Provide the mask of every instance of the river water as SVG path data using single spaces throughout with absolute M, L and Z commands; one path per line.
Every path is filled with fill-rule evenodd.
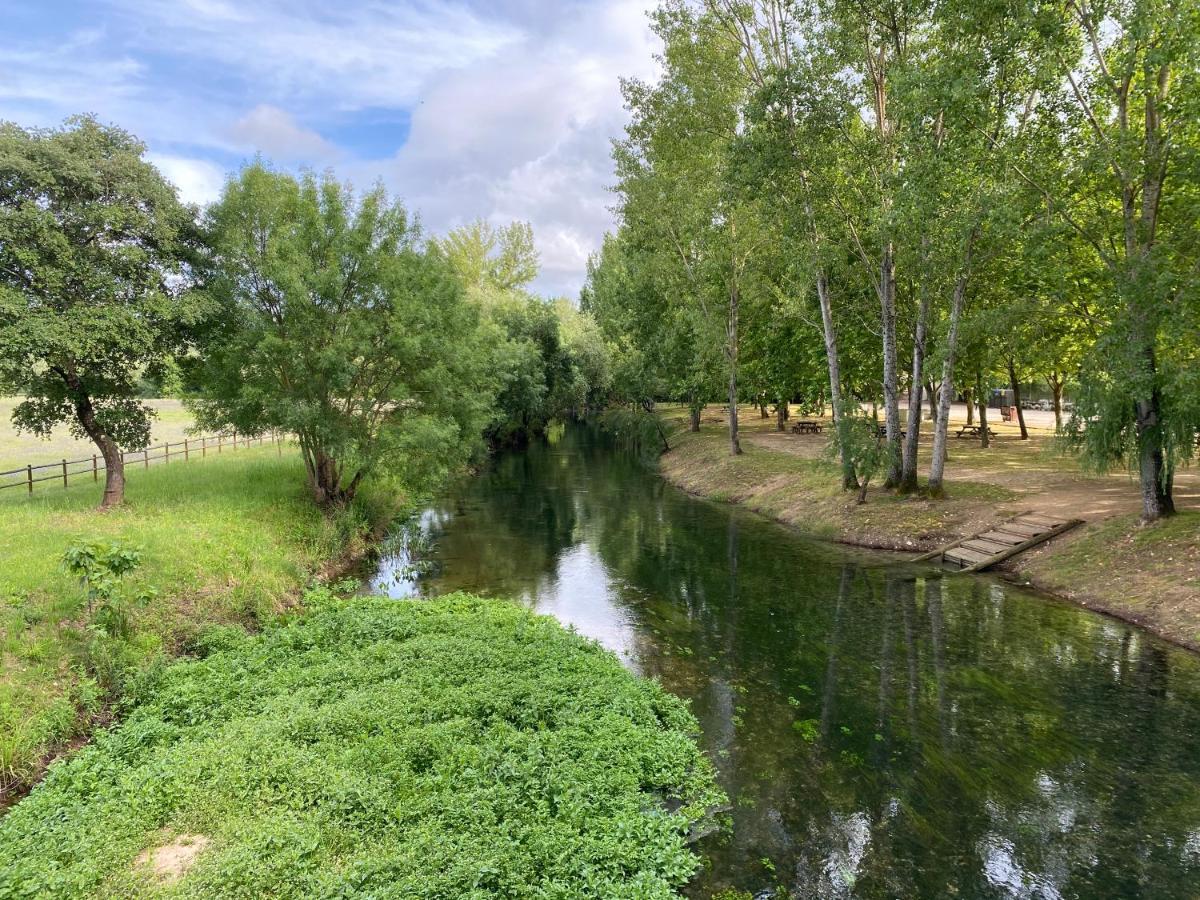
M 465 481 L 391 540 L 370 585 L 396 597 L 463 590 L 516 598 L 598 640 L 636 670 L 690 701 L 703 730 L 701 739 L 731 800 L 732 830 L 698 845 L 707 862 L 688 889 L 694 898 L 732 887 L 761 896 L 841 898 L 1200 898 L 1200 660 L 1134 628 L 984 577 L 952 576 L 814 542 L 753 515 L 689 497 L 584 429 L 570 429 L 556 442 L 501 456 L 485 474 Z

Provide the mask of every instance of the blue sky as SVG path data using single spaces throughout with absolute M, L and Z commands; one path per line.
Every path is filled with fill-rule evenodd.
M 89 112 L 138 134 L 148 145 L 151 157 L 189 201 L 205 203 L 217 195 L 226 174 L 258 153 L 287 168 L 330 169 L 362 187 L 381 179 L 437 232 L 480 217 L 501 223 L 517 219 L 532 222 L 544 266 L 537 287 L 545 293 L 577 294 L 587 258 L 611 223 L 609 143 L 626 122 L 618 87 L 619 76 L 653 77 L 655 45 L 643 0 L 508 0 L 450 3 L 354 0 L 4 0 L 5 38 L 0 44 L 0 117 L 29 126 L 55 125 L 72 113 Z

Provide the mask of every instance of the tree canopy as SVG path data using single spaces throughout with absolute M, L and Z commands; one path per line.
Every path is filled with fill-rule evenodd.
M 0 126 L 0 389 L 23 396 L 13 413 L 16 428 L 44 435 L 65 422 L 76 436 L 94 442 L 105 460 L 104 508 L 121 503 L 124 493 L 123 449 L 140 449 L 149 443 L 152 409 L 138 400 L 138 378 L 157 375 L 186 348 L 211 307 L 204 296 L 191 290 L 192 265 L 198 251 L 193 211 L 179 202 L 174 189 L 144 157 L 145 145 L 121 129 L 101 125 L 91 117 L 77 117 L 54 129 L 25 129 L 8 122 Z

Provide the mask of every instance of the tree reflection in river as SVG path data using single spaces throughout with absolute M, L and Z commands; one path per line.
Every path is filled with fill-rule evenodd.
M 607 644 L 631 665 L 692 702 L 707 749 L 733 802 L 731 833 L 702 845 L 709 863 L 691 888 L 697 898 L 729 886 L 755 891 L 778 887 L 795 897 L 1195 898 L 1200 892 L 1200 671 L 1195 658 L 1114 622 L 980 578 L 947 578 L 816 544 L 752 516 L 685 496 L 575 428 L 559 444 L 501 456 L 487 473 L 468 482 L 421 520 L 432 541 L 432 573 L 390 588 L 395 595 L 463 590 L 519 597 Z M 377 583 L 384 588 L 398 561 L 385 559 Z

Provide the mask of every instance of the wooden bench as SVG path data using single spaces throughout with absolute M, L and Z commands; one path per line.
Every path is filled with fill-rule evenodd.
M 799 420 L 792 425 L 792 432 L 798 434 L 819 434 L 823 432 L 824 424 L 812 420 Z
M 981 427 L 977 425 L 965 425 L 956 431 L 956 437 L 961 438 L 965 436 L 976 437 L 981 437 Z M 995 431 L 988 426 L 988 438 L 994 438 L 997 436 Z

